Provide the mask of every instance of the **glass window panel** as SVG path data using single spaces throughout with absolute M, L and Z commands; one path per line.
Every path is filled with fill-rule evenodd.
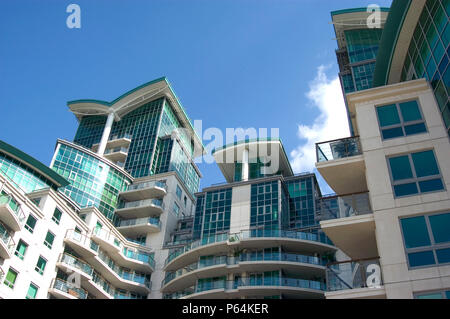
M 450 263 L 450 248 L 446 248 L 448 249 L 442 249 L 436 250 L 436 253 L 438 261 L 439 264 L 448 263 Z
M 422 118 L 417 101 L 407 101 L 409 102 L 400 103 L 399 105 L 402 113 L 403 119 L 405 122 L 412 121 L 421 120 Z
M 429 151 L 420 152 L 411 154 L 414 165 L 416 171 L 417 177 L 423 177 L 427 176 L 438 175 L 439 171 L 435 158 L 433 151 L 429 149 Z
M 377 111 L 381 127 L 383 127 L 398 124 L 400 123 L 400 119 L 398 113 L 397 108 L 395 104 L 391 105 L 389 105 L 378 107 L 377 106 Z
M 447 214 L 441 214 L 429 216 L 429 220 L 433 235 L 435 243 L 437 243 L 450 242 L 450 213 L 445 213 Z
M 409 263 L 411 267 L 415 267 L 422 266 L 431 265 L 435 264 L 434 256 L 432 251 L 424 251 L 426 252 L 422 252 L 412 253 L 408 254 Z
M 431 294 L 426 294 L 415 297 L 418 299 L 442 299 L 442 294 L 440 293 L 429 293 Z
M 425 217 L 423 216 L 414 217 L 401 219 L 401 223 L 406 249 L 418 247 L 429 246 L 431 243 L 429 236 L 428 231 L 426 224 Z
M 442 181 L 439 177 L 438 179 L 436 179 L 425 181 L 420 181 L 419 184 L 420 191 L 425 193 L 426 192 L 430 192 L 439 190 L 443 190 L 444 188 Z
M 383 139 L 389 139 L 403 136 L 403 129 L 400 127 L 396 127 L 398 128 L 386 129 L 382 130 Z
M 37 287 L 32 284 L 30 284 L 27 294 L 26 298 L 29 299 L 35 299 L 38 289 Z
M 411 178 L 413 177 L 412 171 L 410 165 L 409 159 L 407 155 L 403 156 L 395 157 L 389 159 L 392 175 L 394 181 Z
M 406 135 L 412 135 L 427 132 L 426 127 L 424 123 L 420 123 L 418 124 L 417 124 L 405 126 L 405 131 Z
M 395 185 L 394 188 L 394 192 L 396 197 L 404 196 L 408 195 L 417 194 L 418 192 L 417 186 L 416 183 L 406 183 L 408 184 Z

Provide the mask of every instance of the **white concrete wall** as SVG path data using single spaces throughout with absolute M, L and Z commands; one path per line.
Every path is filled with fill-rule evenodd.
M 232 188 L 232 201 L 230 221 L 230 232 L 231 234 L 240 232 L 242 230 L 248 230 L 250 227 L 250 211 L 251 185 L 244 185 L 242 186 L 237 186 Z

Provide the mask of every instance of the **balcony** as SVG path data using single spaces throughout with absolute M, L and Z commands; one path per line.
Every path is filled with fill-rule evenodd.
M 231 272 L 260 272 L 269 271 L 275 269 L 282 269 L 287 272 L 300 274 L 311 276 L 323 276 L 325 273 L 325 267 L 326 261 L 317 257 L 291 253 L 282 252 L 274 253 L 265 253 L 261 251 L 250 253 L 244 253 L 236 257 L 224 256 L 217 256 L 207 259 L 201 259 L 194 263 L 176 271 L 167 273 L 162 283 L 162 292 L 173 292 L 178 291 L 188 286 L 193 286 L 198 278 L 207 278 L 215 276 L 224 276 Z
M 121 241 L 110 231 L 99 228 L 95 228 L 93 231 L 92 238 L 97 244 L 99 244 L 101 248 L 111 254 L 115 253 L 119 253 L 123 249 L 123 245 Z
M 14 252 L 15 247 L 15 243 L 11 235 L 5 226 L 1 222 L 0 225 L 0 257 L 4 259 L 8 259 L 11 258 Z
M 14 231 L 19 231 L 21 230 L 26 218 L 25 214 L 21 208 L 12 196 L 8 195 L 0 194 L 0 220 L 3 222 Z
M 79 274 L 83 280 L 92 280 L 92 277 L 94 269 L 90 265 L 83 261 L 67 253 L 63 253 L 58 260 L 56 266 L 66 271 L 71 273 L 75 272 Z
M 85 290 L 63 280 L 58 278 L 55 279 L 54 278 L 50 287 L 49 292 L 51 294 L 58 299 L 87 299 L 88 294 Z
M 316 145 L 316 152 L 317 160 L 316 167 L 331 188 L 338 194 L 346 194 L 364 192 L 368 191 L 365 173 L 365 164 L 359 138 L 359 136 L 318 143 Z
M 117 228 L 124 236 L 136 236 L 141 234 L 154 233 L 159 232 L 161 228 L 161 223 L 159 218 L 141 218 L 137 219 L 122 220 L 118 223 Z
M 124 203 L 120 204 L 118 208 L 115 211 L 115 213 L 124 218 L 139 218 L 152 217 L 160 215 L 164 212 L 164 202 L 160 199 L 150 199 L 146 200 L 143 200 Z
M 99 246 L 98 244 L 91 240 L 90 236 L 76 232 L 75 230 L 68 230 L 65 237 L 64 242 L 78 254 L 83 258 L 87 259 L 95 256 L 98 254 Z
M 345 261 L 333 263 L 327 265 L 327 288 L 326 299 L 357 299 L 374 298 L 385 299 L 386 295 L 383 283 L 381 268 L 379 261 L 379 257 L 373 258 Z
M 128 148 L 122 147 L 118 147 L 114 148 L 106 149 L 103 155 L 106 158 L 112 162 L 116 163 L 117 162 L 125 162 L 126 159 L 128 154 Z
M 356 259 L 364 258 L 378 254 L 375 233 L 375 223 L 369 197 L 369 193 L 365 193 L 353 194 L 341 196 L 336 196 L 324 197 L 317 202 L 317 211 L 316 215 L 320 223 L 322 229 L 335 245 L 350 257 Z
M 126 191 L 119 193 L 120 197 L 127 201 L 136 201 L 148 199 L 153 198 L 161 198 L 167 194 L 167 186 L 164 182 L 158 181 L 150 181 L 152 182 L 147 182 L 130 185 Z
M 261 249 L 274 246 L 281 246 L 285 249 L 293 252 L 316 253 L 335 251 L 336 249 L 326 236 L 320 236 L 313 233 L 279 230 L 254 229 L 233 234 L 224 233 L 202 238 L 189 244 L 170 253 L 166 260 L 165 271 L 175 270 L 194 262 L 201 256 L 224 253 L 227 253 L 232 248 Z
M 107 142 L 106 147 L 106 149 L 109 149 L 122 147 L 127 148 L 130 146 L 131 142 L 131 138 L 132 138 L 130 134 L 124 134 L 122 135 L 112 135 Z M 92 145 L 92 149 L 95 153 L 98 149 L 99 143 Z
M 252 277 L 242 278 L 232 281 L 222 280 L 195 285 L 195 292 L 192 294 L 188 294 L 182 298 L 189 299 L 212 299 L 237 298 L 251 295 L 260 297 L 283 294 L 288 297 L 295 298 L 306 298 L 310 299 L 317 298 L 323 298 L 324 292 L 326 288 L 324 283 L 317 281 L 281 276 L 282 277 L 259 278 Z

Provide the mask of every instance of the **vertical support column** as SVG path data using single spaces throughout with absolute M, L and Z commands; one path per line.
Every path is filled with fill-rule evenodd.
M 102 136 L 98 149 L 97 154 L 101 156 L 103 156 L 106 146 L 111 130 L 112 125 L 114 121 L 114 112 L 110 112 L 108 116 L 103 132 Z
M 247 181 L 249 177 L 249 161 L 248 156 L 249 158 L 249 153 L 248 149 L 244 149 L 242 155 L 242 176 L 241 180 L 243 181 Z

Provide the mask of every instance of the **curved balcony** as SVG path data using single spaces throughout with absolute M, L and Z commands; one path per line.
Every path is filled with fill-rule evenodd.
M 133 271 L 129 271 L 119 266 L 107 255 L 103 251 L 99 250 L 99 254 L 93 259 L 89 261 L 95 268 L 103 277 L 114 285 L 114 287 L 121 289 L 135 291 L 142 294 L 148 294 L 151 290 L 151 282 L 148 276 L 141 275 Z
M 92 280 L 86 282 L 86 288 L 88 291 L 90 295 L 94 295 L 97 299 L 114 299 L 114 287 L 101 277 L 95 270 L 92 275 Z
M 133 249 L 126 246 L 120 239 L 115 236 L 113 232 L 101 229 L 94 229 L 92 238 L 102 249 L 110 254 L 114 260 L 122 266 L 145 272 L 152 272 L 154 269 L 154 262 L 153 253 Z
M 266 278 L 262 279 L 258 278 L 243 278 L 236 281 L 229 281 L 223 280 L 201 284 L 197 284 L 193 293 L 191 294 L 188 293 L 181 297 L 184 299 L 217 299 L 232 298 L 234 299 L 250 295 L 262 297 L 282 294 L 288 298 L 303 298 L 308 299 L 319 298 L 323 298 L 326 287 L 324 283 L 317 281 L 293 278 L 282 276 L 284 277 Z
M 81 279 L 88 280 L 92 280 L 92 277 L 94 270 L 90 265 L 74 256 L 67 253 L 62 253 L 56 264 L 57 267 L 61 268 L 67 272 L 74 272 L 80 275 Z
M 0 224 L 0 257 L 4 259 L 8 259 L 11 258 L 14 252 L 15 247 L 15 243 L 11 235 L 5 226 L 1 223 Z
M 213 236 L 203 238 L 170 253 L 166 260 L 165 271 L 173 271 L 195 262 L 199 257 L 209 255 L 227 254 L 231 248 L 238 249 L 261 249 L 276 246 L 280 246 L 286 251 L 309 253 L 320 253 L 337 250 L 328 239 L 317 234 L 291 231 L 254 229 L 234 234 L 220 234 Z
M 104 157 L 113 162 L 125 162 L 126 159 L 128 154 L 128 148 L 122 147 L 118 147 L 114 148 L 106 149 L 103 155 Z
M 168 273 L 162 283 L 162 292 L 173 292 L 194 285 L 197 279 L 202 278 L 209 278 L 215 276 L 224 276 L 230 273 L 236 273 L 257 271 L 260 272 L 282 269 L 287 273 L 307 275 L 311 277 L 316 276 L 325 276 L 325 269 L 326 261 L 317 257 L 283 252 L 279 253 L 243 253 L 239 257 L 217 256 L 211 259 L 201 260 L 185 267 L 174 272 Z
M 136 236 L 142 234 L 155 233 L 160 231 L 161 227 L 161 223 L 159 218 L 140 218 L 138 219 L 121 220 L 119 224 L 118 222 L 117 229 L 125 236 Z
M 152 182 L 147 182 L 130 185 L 126 191 L 119 193 L 120 197 L 128 201 L 136 201 L 143 200 L 151 198 L 161 198 L 167 194 L 167 186 L 164 182 L 158 181 L 150 181 Z
M 0 220 L 2 221 L 9 227 L 14 231 L 19 231 L 21 230 L 26 218 L 25 214 L 21 208 L 17 203 L 13 197 L 9 195 L 0 194 Z
M 87 299 L 88 293 L 83 289 L 75 286 L 61 279 L 55 278 L 52 282 L 49 291 L 50 294 L 59 299 Z
M 114 135 L 109 138 L 106 144 L 106 149 L 116 148 L 123 147 L 128 148 L 131 143 L 131 135 L 129 134 L 125 134 L 121 136 L 115 135 Z M 99 144 L 100 143 L 95 143 L 97 144 L 92 145 L 92 151 L 97 152 Z
M 115 211 L 115 213 L 124 218 L 140 218 L 151 217 L 161 215 L 164 211 L 164 204 L 162 200 L 158 199 L 147 199 L 149 200 L 144 200 L 129 202 L 120 205 Z
M 90 258 L 95 256 L 98 254 L 99 246 L 98 244 L 91 240 L 90 236 L 76 232 L 75 230 L 68 230 L 65 237 L 64 242 L 75 251 L 83 258 Z

